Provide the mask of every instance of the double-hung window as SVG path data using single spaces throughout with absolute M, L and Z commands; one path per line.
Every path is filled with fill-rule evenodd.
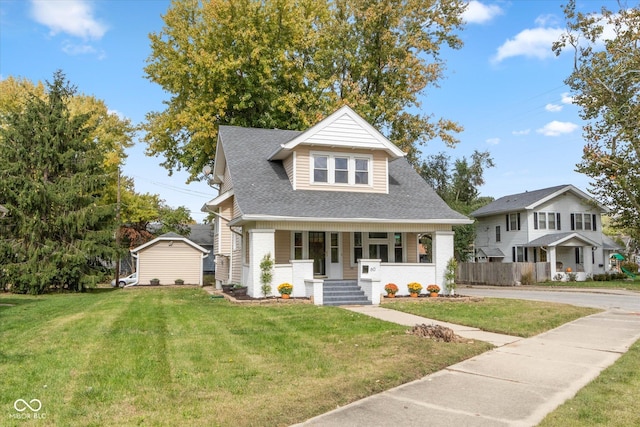
M 311 177 L 311 184 L 327 184 L 346 185 L 371 186 L 371 170 L 373 161 L 371 156 L 363 155 L 353 155 L 338 153 L 322 153 L 319 152 L 311 154 L 311 163 L 313 171 Z

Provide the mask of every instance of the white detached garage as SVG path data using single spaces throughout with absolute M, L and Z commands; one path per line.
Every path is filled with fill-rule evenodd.
M 167 285 L 174 284 L 176 280 L 181 279 L 186 284 L 192 284 L 203 285 L 203 261 L 209 251 L 177 233 L 167 233 L 131 250 L 132 255 L 136 261 L 136 270 L 138 274 L 138 284 L 145 285 L 151 283 L 152 279 L 159 279 L 161 285 Z

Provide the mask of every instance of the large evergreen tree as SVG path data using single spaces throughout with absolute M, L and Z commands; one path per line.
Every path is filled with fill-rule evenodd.
M 0 286 L 11 289 L 16 292 L 41 293 L 52 287 L 79 291 L 102 280 L 101 261 L 111 259 L 113 252 L 114 212 L 113 205 L 100 204 L 100 200 L 110 180 L 104 166 L 105 157 L 96 138 L 91 137 L 96 125 L 90 123 L 90 114 L 70 114 L 69 104 L 76 92 L 59 70 L 46 85 L 47 96 L 43 98 L 34 94 L 24 101 L 24 109 L 2 113 L 0 127 L 0 203 L 10 211 L 0 222 Z

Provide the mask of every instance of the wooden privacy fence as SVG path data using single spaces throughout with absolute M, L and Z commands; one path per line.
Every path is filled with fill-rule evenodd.
M 496 262 L 480 263 L 467 263 L 458 263 L 456 282 L 467 284 L 484 284 L 489 285 L 512 286 L 522 282 L 522 276 L 530 274 L 532 283 L 542 282 L 550 280 L 551 269 L 549 262 L 527 263 L 500 263 Z

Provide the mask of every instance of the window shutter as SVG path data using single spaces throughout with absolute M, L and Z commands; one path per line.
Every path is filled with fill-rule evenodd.
M 534 229 L 537 230 L 538 228 L 538 213 L 536 212 L 534 212 Z
M 570 228 L 571 230 L 575 230 L 575 214 L 571 214 L 570 217 Z
M 537 263 L 538 255 L 537 257 L 538 250 L 537 248 L 533 248 L 533 258 L 534 256 L 533 262 L 536 263 Z
M 593 231 L 597 231 L 596 224 L 596 216 L 594 213 L 592 216 L 592 229 Z
M 509 214 L 506 214 L 506 231 L 510 231 L 509 226 L 510 225 L 509 222 Z
M 524 261 L 527 262 L 528 262 L 528 248 L 524 247 L 523 249 L 524 255 Z
M 577 247 L 575 249 L 575 260 L 576 264 L 580 264 L 580 249 L 581 248 Z
M 556 228 L 557 230 L 561 230 L 561 217 L 560 213 L 557 213 L 556 218 Z
M 520 230 L 521 229 L 520 214 L 521 213 L 517 213 L 517 230 Z
M 516 258 L 516 248 L 514 247 L 512 247 L 512 262 L 516 262 L 517 261 Z

